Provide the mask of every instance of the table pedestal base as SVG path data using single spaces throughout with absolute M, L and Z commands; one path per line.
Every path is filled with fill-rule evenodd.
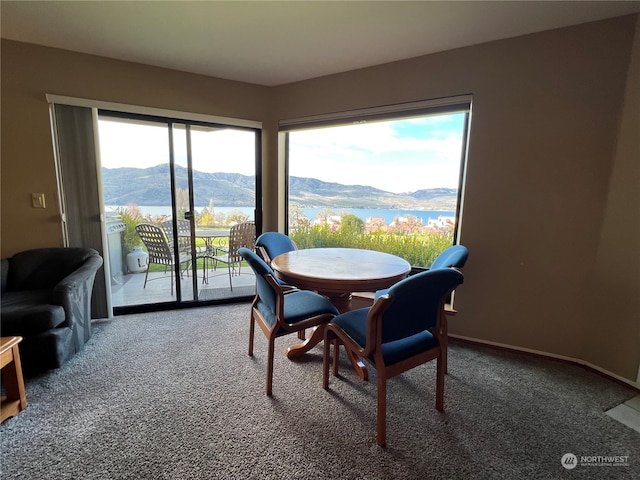
M 367 381 L 368 379 L 368 371 L 364 363 L 354 354 L 349 349 L 345 349 L 348 357 L 354 369 L 358 375 L 362 380 Z M 338 351 L 333 354 L 338 355 Z M 338 348 L 339 350 L 339 345 Z
M 285 353 L 288 359 L 293 359 L 301 356 L 321 342 L 324 338 L 325 324 L 313 328 L 310 335 L 304 342 L 288 347 Z M 368 380 L 368 372 L 366 367 L 362 361 L 352 352 L 347 350 L 347 354 L 349 359 L 352 364 L 354 369 L 360 378 L 366 381 Z M 337 356 L 338 352 L 335 353 Z
M 350 292 L 341 294 L 329 293 L 319 291 L 317 292 L 328 298 L 338 310 L 341 313 L 345 313 L 351 310 L 351 300 L 352 296 Z
M 291 359 L 298 357 L 309 351 L 310 349 L 314 347 L 324 339 L 325 324 L 313 328 L 308 338 L 304 342 L 288 347 L 285 353 L 288 358 Z

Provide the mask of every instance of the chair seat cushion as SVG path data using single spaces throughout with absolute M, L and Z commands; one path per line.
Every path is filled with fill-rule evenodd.
M 304 290 L 287 293 L 284 297 L 284 319 L 287 324 L 292 325 L 315 316 L 330 313 L 334 315 L 338 315 L 338 310 L 331 302 L 321 295 L 316 293 Z M 273 326 L 276 320 L 273 310 L 263 302 L 261 301 L 255 306 L 270 326 Z
M 438 345 L 438 341 L 430 332 L 425 330 L 409 337 L 404 338 L 400 340 L 393 341 L 382 344 L 382 353 L 385 365 L 391 365 L 405 359 L 430 349 Z
M 390 365 L 402 360 L 434 347 L 438 345 L 437 339 L 428 331 L 424 330 L 414 335 L 398 340 L 389 342 L 382 344 L 382 353 L 385 364 Z M 351 311 L 340 315 L 335 318 L 330 322 L 337 325 L 362 347 L 366 346 L 367 318 L 370 308 L 368 307 Z
M 52 297 L 52 289 L 40 289 L 38 290 L 30 290 L 12 291 L 2 292 L 1 305 L 3 312 L 10 307 L 19 306 L 30 305 L 47 304 L 51 303 Z
M 336 307 L 328 300 L 324 297 L 314 292 L 303 290 L 289 293 L 284 296 L 284 318 L 286 323 L 290 324 L 294 324 L 317 315 L 330 314 L 336 315 L 339 313 Z
M 371 308 L 367 307 L 350 311 L 339 315 L 330 322 L 337 325 L 344 331 L 357 343 L 362 347 L 364 347 L 366 343 L 367 316 Z
M 306 291 L 302 290 L 288 293 L 284 297 L 284 321 L 291 325 L 318 315 L 329 314 L 337 315 L 339 313 L 335 306 L 328 300 L 324 297 L 311 291 Z M 256 307 L 269 325 L 273 326 L 276 320 L 272 310 L 264 301 L 259 301 Z
M 2 335 L 7 336 L 29 336 L 41 333 L 57 327 L 63 323 L 65 319 L 65 314 L 63 306 L 42 304 L 40 305 L 14 305 L 2 308 L 1 325 Z

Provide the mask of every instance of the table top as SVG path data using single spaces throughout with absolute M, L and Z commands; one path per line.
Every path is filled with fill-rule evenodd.
M 229 230 L 195 230 L 195 237 L 202 238 L 208 238 L 229 237 Z M 190 236 L 189 232 L 179 233 L 179 236 Z
M 10 349 L 14 346 L 21 342 L 23 338 L 19 336 L 8 336 L 4 337 L 0 337 L 0 353 L 3 353 Z
M 312 289 L 325 293 L 343 293 L 357 291 L 367 291 L 387 288 L 406 276 L 411 270 L 410 264 L 402 258 L 386 253 L 376 251 L 350 248 L 314 248 L 291 251 L 280 255 L 272 260 L 272 266 L 277 276 L 286 282 L 299 287 Z

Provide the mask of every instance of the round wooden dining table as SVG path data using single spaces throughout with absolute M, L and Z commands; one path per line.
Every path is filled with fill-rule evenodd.
M 352 292 L 361 291 L 373 291 L 390 287 L 398 281 L 407 276 L 411 269 L 410 264 L 404 259 L 387 253 L 369 250 L 350 248 L 313 248 L 290 251 L 282 254 L 272 260 L 272 267 L 279 278 L 288 283 L 297 287 L 316 291 L 330 299 L 341 313 L 349 310 Z
M 411 267 L 407 261 L 399 257 L 383 252 L 351 248 L 313 248 L 296 250 L 281 254 L 273 259 L 271 265 L 277 276 L 289 284 L 297 287 L 316 291 L 331 300 L 341 313 L 349 311 L 352 292 L 361 291 L 373 291 L 390 287 L 409 274 Z M 324 338 L 324 325 L 315 328 L 309 337 L 302 344 L 288 348 L 287 357 L 292 358 L 301 355 L 319 343 Z M 348 351 L 350 360 L 360 377 L 366 380 L 368 376 L 366 368 L 363 363 Z

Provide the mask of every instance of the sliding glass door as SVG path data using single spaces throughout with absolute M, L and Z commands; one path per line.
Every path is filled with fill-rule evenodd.
M 253 278 L 233 278 L 224 262 L 225 248 L 230 227 L 237 222 L 257 221 L 256 185 L 259 145 L 259 131 L 255 129 L 104 111 L 100 111 L 98 118 L 102 187 L 109 258 L 112 304 L 116 313 L 130 311 L 133 307 L 146 306 L 150 309 L 166 303 L 184 304 L 250 296 L 253 292 Z

